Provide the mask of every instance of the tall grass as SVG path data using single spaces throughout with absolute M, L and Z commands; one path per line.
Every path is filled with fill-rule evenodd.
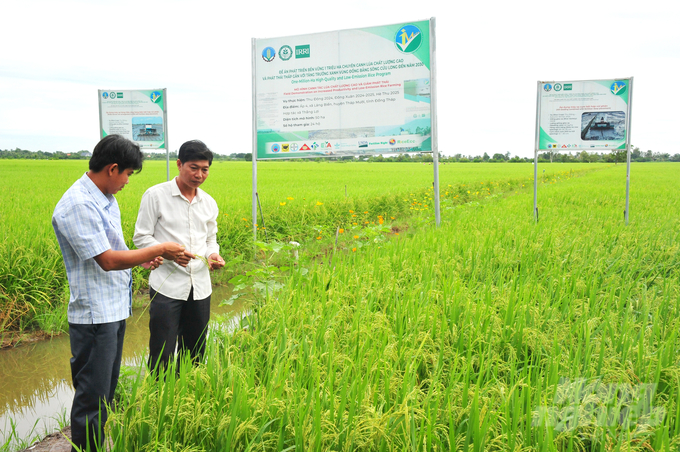
M 637 166 L 632 183 L 631 224 L 624 227 L 625 166 L 540 186 L 541 222 L 532 222 L 533 193 L 525 191 L 449 206 L 441 228 L 396 236 L 377 245 L 339 253 L 304 272 L 294 271 L 282 290 L 257 304 L 236 333 L 212 333 L 204 365 L 194 368 L 187 364 L 157 380 L 140 375 L 108 427 L 116 450 L 446 450 L 625 451 L 676 450 L 680 444 L 680 367 L 677 356 L 680 309 L 680 204 L 673 194 L 680 186 L 671 166 Z
M 400 222 L 420 212 L 432 216 L 432 165 L 392 163 L 335 163 L 261 162 L 259 169 L 259 191 L 265 218 L 266 234 L 270 239 L 304 241 L 329 237 L 338 228 L 361 227 L 378 221 L 378 215 L 389 220 L 392 216 Z M 63 313 L 68 297 L 67 281 L 58 245 L 51 226 L 51 217 L 55 205 L 70 185 L 87 171 L 87 161 L 54 161 L 4 160 L 0 168 L 0 177 L 8 183 L 0 195 L 0 333 L 35 328 L 56 332 L 66 327 Z M 218 238 L 224 257 L 233 258 L 252 254 L 250 164 L 246 162 L 215 162 L 204 187 L 216 200 L 221 211 Z M 522 164 L 440 165 L 443 208 L 492 195 L 487 188 L 496 193 L 530 187 L 531 166 Z M 132 177 L 130 183 L 116 196 L 121 208 L 124 233 L 130 247 L 140 199 L 146 189 L 166 179 L 164 162 L 146 162 L 142 172 Z M 579 171 L 592 165 L 553 165 L 545 176 L 565 177 L 566 170 Z M 148 271 L 134 269 L 135 290 L 145 287 Z M 223 272 L 222 281 L 232 276 Z

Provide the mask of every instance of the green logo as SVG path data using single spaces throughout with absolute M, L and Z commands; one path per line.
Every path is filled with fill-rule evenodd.
M 289 60 L 292 57 L 293 53 L 291 46 L 285 45 L 280 48 L 279 53 L 281 60 L 285 61 Z
M 123 94 L 122 92 L 118 92 L 117 94 L 117 98 L 123 98 Z
M 295 49 L 295 58 L 309 58 L 310 56 L 310 45 L 302 45 L 300 46 L 296 46 Z
M 557 91 L 561 91 L 562 89 L 562 85 L 560 83 L 556 83 L 554 86 L 554 90 Z
M 394 41 L 399 51 L 406 53 L 413 53 L 420 47 L 422 40 L 422 34 L 420 29 L 416 25 L 409 24 L 399 28 L 394 38 Z
M 565 91 L 572 90 L 572 84 L 564 84 L 564 89 Z

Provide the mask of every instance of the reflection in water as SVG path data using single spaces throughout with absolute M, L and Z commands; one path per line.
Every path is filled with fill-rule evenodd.
M 70 367 L 70 344 L 68 335 L 64 334 L 51 339 L 0 351 L 0 433 L 0 446 L 12 430 L 11 422 L 15 422 L 15 428 L 18 438 L 24 439 L 36 433 L 53 430 L 58 425 L 56 419 L 64 413 L 68 419 L 73 395 Z M 127 322 L 123 354 L 123 365 L 137 365 L 148 358 L 148 309 L 135 309 Z M 220 301 L 230 296 L 231 288 L 215 287 L 211 301 L 211 314 L 226 314 L 239 311 L 243 305 L 236 302 L 231 306 L 218 307 Z

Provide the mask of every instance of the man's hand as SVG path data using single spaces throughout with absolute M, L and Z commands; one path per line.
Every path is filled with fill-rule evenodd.
M 186 251 L 184 251 L 183 255 L 174 260 L 176 263 L 181 266 L 186 267 L 190 261 L 190 260 L 195 258 L 195 255 Z
M 180 265 L 186 267 L 188 260 L 183 264 L 177 261 L 185 256 L 185 250 L 184 246 L 176 243 L 170 242 L 164 242 L 163 245 L 165 252 L 161 256 L 165 259 L 176 261 Z
M 208 261 L 210 266 L 210 270 L 216 270 L 221 268 L 224 267 L 225 263 L 224 259 L 217 253 L 214 253 L 209 256 Z
M 154 270 L 160 266 L 163 262 L 163 257 L 160 257 L 160 256 L 148 262 L 142 263 L 141 266 L 146 269 L 149 269 Z

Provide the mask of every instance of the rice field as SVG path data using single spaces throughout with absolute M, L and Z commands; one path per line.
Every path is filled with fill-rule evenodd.
M 361 163 L 260 162 L 258 190 L 265 218 L 264 229 L 259 231 L 263 239 L 301 242 L 329 240 L 339 227 L 368 226 L 379 221 L 378 215 L 389 221 L 402 221 L 416 213 L 432 217 L 431 190 L 433 167 L 429 165 L 394 163 L 389 164 Z M 67 281 L 58 245 L 51 226 L 51 216 L 55 205 L 67 188 L 87 171 L 87 161 L 2 160 L 0 178 L 8 183 L 0 196 L 0 333 L 35 329 L 57 331 L 65 326 L 65 304 L 68 298 Z M 203 188 L 216 199 L 221 212 L 218 239 L 225 258 L 234 259 L 234 269 L 222 272 L 221 280 L 228 280 L 239 268 L 243 256 L 247 261 L 252 254 L 251 181 L 251 164 L 247 162 L 216 162 Z M 516 164 L 456 165 L 441 165 L 440 174 L 443 203 L 456 204 L 531 185 L 531 165 Z M 150 161 L 117 196 L 121 209 L 124 232 L 130 248 L 140 199 L 145 190 L 155 184 L 166 180 L 165 162 Z M 549 168 L 545 177 L 565 171 L 576 172 L 591 166 L 581 164 Z M 135 290 L 146 286 L 146 272 L 135 268 Z M 486 190 L 470 188 L 482 181 L 486 182 Z
M 680 446 L 680 340 L 680 210 L 678 169 L 672 164 L 634 164 L 631 179 L 630 225 L 624 226 L 625 166 L 539 165 L 539 223 L 533 221 L 532 165 L 459 164 L 441 166 L 442 227 L 432 225 L 431 166 L 276 162 L 259 166 L 260 191 L 268 234 L 281 241 L 297 238 L 307 251 L 296 262 L 290 249 L 262 244 L 247 275 L 272 279 L 234 333 L 213 331 L 204 365 L 172 367 L 160 382 L 139 373 L 121 384 L 119 407 L 107 425 L 115 451 L 285 450 L 640 451 L 678 450 Z M 205 187 L 216 199 L 223 213 L 221 242 L 231 258 L 249 251 L 250 169 L 243 164 L 216 164 Z M 70 167 L 40 181 L 32 220 L 2 202 L 2 229 L 11 246 L 1 256 L 23 245 L 9 238 L 32 237 L 37 246 L 24 245 L 35 257 L 26 273 L 32 276 L 50 251 L 51 229 L 31 230 L 45 213 L 47 227 L 52 206 L 67 186 L 84 171 Z M 139 197 L 165 170 L 148 166 L 119 196 L 127 237 L 131 237 Z M 26 186 L 9 194 L 17 201 L 32 199 Z M 8 176 L 25 183 L 18 165 Z M 54 196 L 45 201 L 43 186 Z

